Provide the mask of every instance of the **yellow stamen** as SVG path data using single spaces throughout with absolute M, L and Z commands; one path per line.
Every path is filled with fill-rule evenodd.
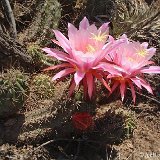
M 137 54 L 142 57 L 145 57 L 147 55 L 147 51 L 143 49 L 143 50 L 138 51 Z
M 106 32 L 101 33 L 101 31 L 97 34 L 99 35 L 97 35 L 93 33 L 91 34 L 93 35 L 92 39 L 93 39 L 100 42 L 105 40 L 107 36 Z
M 95 50 L 95 49 L 92 45 L 88 44 L 90 45 L 87 45 L 86 50 L 87 48 L 87 52 L 94 52 Z

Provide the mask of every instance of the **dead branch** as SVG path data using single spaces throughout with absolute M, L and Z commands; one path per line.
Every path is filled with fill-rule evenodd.
M 26 63 L 31 63 L 31 58 L 30 56 L 26 54 L 26 50 L 24 46 L 23 46 L 17 42 L 12 38 L 9 37 L 5 34 L 0 31 L 0 60 L 2 60 L 7 57 L 11 57 L 10 56 L 17 58 L 16 59 L 18 58 L 21 62 Z
M 7 0 L 2 0 L 2 5 L 4 9 L 3 8 L 4 15 L 7 19 L 10 26 L 11 32 L 11 37 L 16 38 L 17 37 L 17 33 L 15 20 L 12 9 L 10 5 L 10 2 Z

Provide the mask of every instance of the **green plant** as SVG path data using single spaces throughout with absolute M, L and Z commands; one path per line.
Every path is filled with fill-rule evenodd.
M 33 80 L 31 86 L 31 92 L 39 99 L 49 99 L 53 97 L 54 93 L 54 85 L 52 81 L 51 83 L 51 79 L 48 75 L 44 74 L 38 74 L 40 75 L 36 75 Z
M 125 120 L 124 129 L 125 127 L 125 133 L 126 137 L 130 138 L 128 137 L 132 136 L 133 132 L 136 127 L 136 125 L 134 119 L 133 120 L 132 115 L 129 115 Z
M 27 47 L 27 51 L 32 58 L 33 59 L 33 63 L 39 65 L 39 64 L 43 64 L 49 66 L 50 66 L 57 63 L 57 61 L 52 58 L 49 57 L 44 54 L 42 50 L 38 44 L 34 43 L 35 44 L 29 44 Z
M 16 110 L 18 110 L 20 106 L 21 108 L 25 99 L 26 94 L 28 86 L 27 79 L 28 81 L 28 76 L 19 70 L 13 69 L 8 69 L 0 74 L 0 110 L 0 116 L 6 112 L 7 112 L 11 109 Z
M 124 33 L 126 33 L 130 38 L 139 39 L 151 40 L 151 37 L 158 40 L 158 35 L 160 27 L 159 18 L 160 17 L 159 10 L 160 9 L 159 2 L 153 2 L 149 7 L 147 4 L 144 0 L 138 1 L 140 0 L 127 0 L 129 1 L 123 0 L 115 0 L 115 14 L 114 14 L 112 19 L 113 29 L 113 35 L 117 37 L 118 37 Z

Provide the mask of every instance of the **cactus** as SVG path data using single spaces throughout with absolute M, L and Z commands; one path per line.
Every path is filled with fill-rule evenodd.
M 126 33 L 130 38 L 135 39 L 148 41 L 154 44 L 156 41 L 156 43 L 159 47 L 159 38 L 158 34 L 160 29 L 159 20 L 160 16 L 159 11 L 160 8 L 159 3 L 160 1 L 153 1 L 151 5 L 149 7 L 147 4 L 145 0 L 140 0 L 142 1 L 136 0 L 131 0 L 127 1 L 123 0 L 116 0 L 115 3 L 116 7 L 115 14 L 114 14 L 112 19 L 113 29 L 113 35 L 118 37 L 124 33 Z
M 52 88 L 53 86 L 50 86 L 51 83 L 47 85 L 45 84 L 51 81 L 49 80 L 50 76 L 40 74 L 33 77 L 30 87 L 30 93 L 25 103 L 26 108 L 24 114 L 20 114 L 7 119 L 3 126 L 3 123 L 2 125 L 3 131 L 0 130 L 0 133 L 3 135 L 0 137 L 0 141 L 5 142 L 16 142 L 20 144 L 26 143 L 27 144 L 32 144 L 40 142 L 44 137 L 59 136 L 64 136 L 66 132 L 66 131 L 70 133 L 73 128 L 71 128 L 70 118 L 72 114 L 72 112 L 75 108 L 75 104 L 71 101 L 70 100 L 66 100 L 66 93 L 67 85 L 62 83 L 58 84 L 55 89 Z M 50 88 L 54 89 L 49 91 L 49 87 Z M 43 95 L 39 92 L 43 91 Z M 62 132 L 62 127 L 64 128 Z M 58 131 L 56 132 L 56 127 Z M 49 92 L 50 94 L 47 93 Z
M 53 29 L 57 28 L 61 17 L 61 6 L 58 0 L 44 0 L 43 2 L 35 0 L 38 4 L 37 3 L 35 10 L 34 17 L 33 17 L 31 25 L 26 29 L 24 33 L 21 33 L 24 35 L 19 34 L 19 37 L 20 41 L 26 41 L 35 42 L 38 44 L 46 45 L 48 42 L 48 38 L 51 38 L 50 34 L 53 38 L 53 34 L 49 31 L 52 29 Z
M 54 96 L 54 86 L 52 81 L 51 83 L 51 79 L 48 75 L 44 74 L 38 74 L 40 75 L 36 75 L 33 80 L 32 83 L 32 91 L 39 97 L 37 98 L 44 99 L 49 99 Z
M 135 121 L 134 120 L 132 116 L 131 116 L 127 118 L 126 117 L 125 124 L 125 130 L 126 132 L 125 133 L 127 138 L 131 138 L 129 137 L 133 136 L 133 132 L 136 127 Z
M 0 117 L 5 117 L 16 112 L 20 107 L 22 107 L 26 94 L 27 90 L 27 84 L 28 76 L 23 73 L 19 70 L 14 69 L 10 69 L 5 72 L 1 73 L 0 78 L 0 113 Z
M 29 43 L 29 45 L 27 47 L 27 51 L 28 53 L 32 58 L 34 65 L 44 67 L 43 65 L 45 65 L 49 66 L 57 64 L 57 60 L 52 58 L 45 55 L 39 45 L 35 43 Z
M 55 88 L 52 82 L 51 83 L 51 79 L 48 75 L 44 74 L 39 74 L 35 76 L 34 76 L 32 80 L 31 81 L 29 90 L 30 90 L 29 94 L 26 100 L 24 105 L 25 105 L 26 110 L 30 110 L 34 108 L 39 108 L 42 103 L 45 103 L 45 101 L 50 100 L 53 98 L 54 98 L 54 92 Z

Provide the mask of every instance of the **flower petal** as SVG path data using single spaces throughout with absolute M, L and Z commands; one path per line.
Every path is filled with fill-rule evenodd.
M 87 83 L 88 89 L 88 94 L 90 99 L 91 99 L 93 91 L 93 77 L 91 73 L 87 73 L 86 76 Z
M 151 54 L 154 55 L 156 51 L 156 48 L 152 47 L 146 50 Z
M 70 38 L 73 34 L 74 36 L 77 31 L 77 28 L 73 25 L 70 23 L 68 23 L 68 36 L 70 41 Z
M 87 101 L 88 97 L 88 95 L 87 88 L 88 90 L 86 78 L 87 77 L 83 78 L 83 82 L 82 80 L 83 84 L 84 97 Z
M 141 78 L 138 77 L 140 80 L 141 85 L 149 92 L 152 94 L 153 94 L 152 87 L 151 89 L 150 85 Z
M 44 51 L 49 54 L 48 55 L 48 56 L 52 56 L 59 60 L 64 61 L 68 61 L 65 59 L 69 56 L 67 54 L 56 49 L 50 48 L 44 47 L 46 48 L 41 49 Z
M 44 69 L 43 71 L 53 70 L 56 69 L 64 67 L 70 67 L 72 66 L 68 63 L 64 63 L 62 64 L 51 66 L 49 67 Z
M 104 62 L 99 63 L 96 67 L 92 68 L 94 69 L 98 69 L 109 72 L 111 74 L 118 75 L 116 76 L 121 76 L 121 72 L 120 74 L 119 70 L 122 71 L 124 70 L 120 67 L 116 66 L 116 65 Z
M 99 74 L 95 72 L 92 74 L 106 87 L 111 93 L 111 89 L 107 83 L 103 78 L 102 75 Z
M 124 100 L 124 95 L 126 90 L 126 86 L 125 82 L 122 81 L 120 85 L 120 90 L 122 101 Z
M 109 97 L 114 91 L 117 87 L 118 87 L 119 83 L 118 81 L 115 81 L 111 89 L 111 91 L 108 96 Z
M 57 41 L 53 39 L 51 39 L 51 41 L 61 47 L 61 44 Z
M 133 101 L 135 104 L 136 97 L 135 90 L 133 85 L 131 81 L 129 83 L 129 87 L 130 85 L 132 95 Z
M 86 73 L 78 71 L 74 74 L 74 78 L 76 85 L 77 86 L 83 78 L 84 78 L 85 74 Z
M 156 73 L 160 74 L 160 67 L 158 66 L 150 66 L 150 67 L 142 69 L 141 72 L 142 73 Z
M 65 52 L 69 53 L 71 50 L 70 44 L 68 39 L 59 31 L 57 30 L 53 30 L 53 31 L 55 34 L 56 38 L 58 41 L 60 45 L 65 51 Z
M 70 83 L 69 92 L 69 96 L 71 96 L 76 86 L 74 79 L 73 77 Z
M 89 26 L 89 23 L 87 18 L 85 16 L 82 21 L 81 21 L 79 26 L 79 30 L 84 29 L 86 30 Z
M 102 26 L 97 30 L 101 32 L 101 33 L 106 32 L 107 32 L 108 35 L 109 33 L 109 26 L 108 26 L 110 22 L 106 22 L 108 23 L 103 23 Z
M 59 78 L 61 78 L 70 74 L 71 73 L 75 72 L 75 69 L 71 68 L 66 68 L 68 69 L 65 69 L 57 73 L 52 79 L 53 81 Z
M 141 89 L 142 89 L 141 85 L 141 81 L 139 79 L 135 78 L 130 78 L 135 84 L 135 85 Z
M 146 42 L 144 42 L 140 45 L 143 46 L 146 50 L 148 46 L 148 43 Z

